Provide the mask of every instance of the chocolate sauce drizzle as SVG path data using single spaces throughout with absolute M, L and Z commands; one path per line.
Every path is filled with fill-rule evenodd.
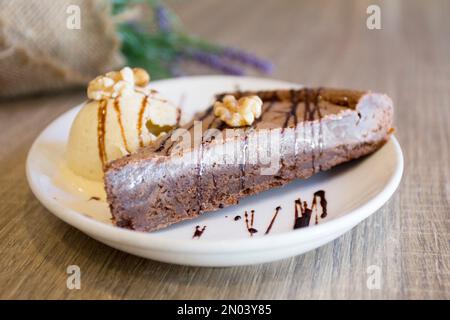
M 297 111 L 299 103 L 298 98 L 298 93 L 297 91 L 292 89 L 290 92 L 291 104 L 291 108 L 289 113 L 287 115 L 284 124 L 282 128 L 282 132 L 284 132 L 285 128 L 288 126 L 290 118 L 294 118 L 294 125 L 296 125 L 298 121 L 297 116 Z
M 130 149 L 129 149 L 125 132 L 122 120 L 121 108 L 120 103 L 120 96 L 114 100 L 114 101 L 113 105 L 116 112 L 117 119 L 119 126 L 121 134 L 125 149 L 128 152 L 126 153 L 130 153 Z
M 298 91 L 291 89 L 290 92 L 291 108 L 287 115 L 281 130 L 281 133 L 284 133 L 285 130 L 288 126 L 290 119 L 293 118 L 294 120 L 294 127 L 296 128 L 298 121 L 297 113 L 299 102 Z M 294 154 L 297 143 L 297 136 L 298 135 L 294 134 Z M 282 157 L 281 160 L 281 168 L 285 167 L 284 159 Z
M 310 107 L 310 90 L 306 88 L 305 91 L 305 102 L 304 121 L 309 121 L 309 120 L 311 116 Z M 314 131 L 314 127 L 312 123 L 310 122 L 311 133 L 312 137 L 311 146 L 311 159 L 313 174 L 315 171 L 315 141 L 314 135 L 315 137 Z M 312 114 L 312 118 L 314 119 L 314 114 Z
M 300 198 L 296 199 L 294 203 L 295 207 L 295 215 L 294 224 L 293 228 L 296 229 L 306 227 L 310 225 L 311 217 L 315 211 L 315 219 L 314 223 L 317 225 L 319 223 L 318 206 L 319 204 L 322 210 L 320 217 L 323 220 L 327 215 L 327 201 L 325 197 L 325 190 L 319 190 L 314 193 L 311 207 L 309 207 L 306 201 L 302 202 Z M 253 236 L 253 234 L 257 232 L 257 230 L 253 228 L 254 218 L 254 210 L 251 210 L 251 216 L 249 221 L 249 216 L 247 211 L 245 211 L 245 221 L 246 227 L 250 235 Z M 279 213 L 282 208 L 279 205 L 275 210 L 274 214 L 264 234 L 265 235 L 269 234 Z M 240 219 L 240 216 L 237 216 L 233 219 L 236 221 Z
M 155 150 L 155 152 L 159 152 L 163 150 L 165 146 L 165 145 L 169 139 L 170 139 L 171 135 L 172 134 L 168 133 L 161 142 L 159 147 Z
M 181 119 L 181 110 L 183 106 L 186 99 L 186 95 L 187 94 L 183 93 L 180 98 L 179 105 L 178 103 L 179 109 L 178 107 L 177 114 L 176 127 L 178 127 L 180 123 Z M 176 144 L 176 140 L 170 144 L 165 153 L 167 155 L 169 155 L 172 149 Z M 164 141 L 163 144 L 165 144 L 168 140 L 166 139 L 173 136 L 171 135 L 173 131 L 173 130 L 170 132 L 168 132 L 167 137 Z M 157 151 L 159 150 L 160 152 L 163 148 L 164 150 L 164 145 L 161 149 L 161 144 Z
M 319 88 L 315 99 L 315 108 L 317 108 L 317 112 L 319 117 L 319 137 L 318 141 L 319 147 L 319 160 L 322 156 L 323 152 L 323 134 L 322 115 L 319 103 L 322 98 L 321 94 L 322 88 Z M 323 166 L 319 165 L 319 171 L 322 171 L 322 167 Z
M 108 161 L 105 144 L 106 121 L 108 100 L 102 99 L 99 103 L 97 115 L 97 136 L 99 153 L 99 157 L 104 169 Z M 142 135 L 142 131 L 144 124 L 144 117 L 145 111 L 148 106 L 148 100 L 152 94 L 158 93 L 157 91 L 152 89 L 149 93 L 139 90 L 135 90 L 144 95 L 142 100 L 138 115 L 137 128 L 139 146 L 144 147 L 145 146 Z M 117 119 L 125 149 L 128 153 L 132 153 L 130 151 L 122 118 L 122 107 L 120 103 L 120 95 L 114 99 L 113 104 L 116 113 Z M 168 133 L 157 151 L 160 151 L 164 148 L 165 144 L 171 135 Z M 178 110 L 177 119 L 177 124 L 178 126 L 181 116 L 180 110 Z M 168 100 L 158 98 L 153 96 L 154 97 L 151 98 L 165 102 Z M 182 102 L 186 99 L 184 93 L 181 98 L 180 107 Z
M 102 100 L 99 104 L 98 113 L 97 126 L 98 136 L 97 134 L 98 142 L 99 155 L 102 165 L 103 169 L 104 168 L 107 162 L 107 157 L 105 147 L 105 125 L 107 113 L 107 102 L 106 100 Z
M 320 190 L 314 193 L 313 205 L 312 206 L 317 208 L 317 198 L 321 199 L 320 200 L 320 205 L 322 209 L 322 213 L 320 216 L 320 218 L 324 219 L 327 215 L 327 201 L 325 197 L 325 192 L 324 190 Z
M 294 229 L 301 228 L 309 226 L 312 210 L 313 209 L 308 208 L 306 201 L 303 202 L 303 207 L 302 204 L 300 197 L 299 199 L 295 200 L 295 216 Z M 301 213 L 301 215 L 299 215 L 299 210 Z
M 243 152 L 243 156 L 242 163 L 239 164 L 240 174 L 239 181 L 240 185 L 240 189 L 241 191 L 244 190 L 245 176 L 245 167 L 248 155 L 248 135 L 246 131 L 244 139 Z
M 318 190 L 313 195 L 311 207 L 309 207 L 306 201 L 303 201 L 299 198 L 294 201 L 295 209 L 295 216 L 293 229 L 308 227 L 310 223 L 313 213 L 315 213 L 314 222 L 317 226 L 319 222 L 318 206 L 320 205 L 321 209 L 320 219 L 326 218 L 327 214 L 327 202 L 324 190 Z M 244 213 L 246 229 L 251 237 L 259 231 L 254 228 L 254 218 L 255 210 L 252 209 L 249 216 L 247 209 Z M 264 234 L 265 235 L 269 234 L 281 210 L 281 206 L 277 206 L 273 216 Z M 202 229 L 197 225 L 194 233 L 193 238 L 199 238 L 207 227 L 204 225 Z M 233 219 L 234 221 L 238 221 L 242 218 L 240 215 L 236 215 Z
M 147 106 L 148 100 L 148 95 L 145 95 L 141 103 L 141 105 L 138 116 L 138 121 L 137 125 L 139 144 L 140 147 L 144 147 L 144 142 L 142 136 L 143 117 Z
M 251 210 L 251 219 L 249 222 L 249 218 L 248 213 L 246 210 L 244 215 L 245 219 L 246 227 L 251 237 L 253 234 L 258 232 L 258 230 L 254 228 L 253 229 L 254 217 L 254 210 Z
M 265 232 L 265 235 L 269 233 L 277 217 L 280 210 L 281 210 L 281 206 L 277 206 L 279 207 L 276 207 L 274 215 L 268 227 Z
M 199 162 L 197 166 L 196 185 L 197 189 L 196 194 L 199 211 L 200 213 L 202 210 L 202 203 L 203 197 L 201 191 L 201 181 L 203 173 L 204 168 L 203 167 L 203 159 L 204 155 L 203 152 L 205 144 L 210 142 L 216 137 L 212 136 L 205 136 L 202 132 L 201 142 L 200 142 L 198 154 L 199 154 Z M 225 122 L 220 119 L 213 117 L 206 127 L 205 132 L 213 127 L 214 123 L 217 123 L 216 129 L 221 130 L 226 126 Z M 210 107 L 200 119 L 201 122 L 208 117 L 213 111 L 213 107 Z M 215 188 L 217 183 L 214 174 L 212 173 L 212 178 Z M 189 128 L 191 129 L 193 127 L 193 123 Z
M 155 151 L 155 152 L 159 152 L 163 150 L 166 146 L 166 144 L 169 140 L 171 136 L 171 132 L 167 133 L 165 137 L 161 142 L 159 146 Z M 201 121 L 200 122 L 207 118 L 213 111 L 213 106 L 212 106 L 208 108 L 204 113 L 197 121 Z M 193 120 L 190 125 L 190 126 L 186 128 L 187 130 L 188 131 L 192 129 L 193 128 L 196 121 Z M 176 141 L 172 141 L 172 143 L 167 150 L 170 151 L 171 147 L 176 143 Z M 166 155 L 168 155 L 168 152 L 166 152 Z
M 202 202 L 201 183 L 201 178 L 203 174 L 203 140 L 200 144 L 199 151 L 199 164 L 197 165 L 196 184 L 196 193 L 198 212 L 200 213 L 202 210 Z
M 315 118 L 316 113 L 320 119 L 322 117 L 321 112 L 319 104 L 319 97 L 321 89 L 319 88 L 316 94 L 314 95 L 313 100 L 313 108 L 311 108 L 311 102 L 310 104 L 311 96 L 311 90 L 309 89 L 305 89 L 305 102 L 308 101 L 305 104 L 305 108 L 304 121 L 313 121 Z
M 195 238 L 200 238 L 205 230 L 206 228 L 206 226 L 203 226 L 201 229 L 199 225 L 198 224 L 195 228 L 195 230 L 192 238 L 194 239 Z
M 319 124 L 319 135 L 318 139 L 319 151 L 319 158 L 323 152 L 323 145 L 322 122 L 322 114 L 320 108 L 321 92 L 322 88 L 319 88 L 312 98 L 312 108 L 311 105 L 311 90 L 305 87 L 305 103 L 304 122 L 309 121 L 312 139 L 311 144 L 311 160 L 313 173 L 317 172 L 316 171 L 315 163 L 316 161 L 316 142 L 314 126 L 313 122 L 317 113 Z M 321 168 L 319 165 L 319 172 Z
M 201 187 L 201 180 L 203 173 L 204 169 L 203 164 L 203 160 L 204 154 L 203 154 L 205 142 L 203 132 L 202 134 L 198 152 L 199 156 L 197 168 L 196 181 L 196 194 L 198 210 L 199 214 L 202 210 L 202 203 L 203 199 Z M 208 125 L 206 130 L 210 129 L 215 119 L 212 119 L 212 120 Z M 205 119 L 208 115 L 204 115 L 201 119 Z M 208 111 L 207 114 L 208 114 L 212 111 Z
M 315 224 L 318 224 L 317 203 L 317 198 L 321 199 L 320 200 L 320 205 L 322 209 L 322 212 L 320 216 L 321 220 L 327 216 L 327 201 L 325 197 L 325 191 L 321 190 L 314 193 L 311 208 L 309 208 L 307 202 L 305 201 L 302 202 L 300 198 L 295 201 L 295 212 L 294 229 L 301 228 L 309 226 L 312 213 L 315 208 L 316 211 Z

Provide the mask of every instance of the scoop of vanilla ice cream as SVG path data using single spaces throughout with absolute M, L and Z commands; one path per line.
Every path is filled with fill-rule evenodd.
M 86 103 L 75 118 L 70 131 L 66 156 L 69 168 L 77 174 L 91 180 L 103 180 L 103 165 L 111 161 L 133 152 L 155 140 L 162 131 L 167 131 L 172 127 L 176 126 L 179 116 L 179 111 L 177 107 L 154 92 L 147 95 L 137 91 L 131 91 L 114 99 L 92 100 Z M 106 163 L 102 163 L 100 150 L 104 150 L 104 156 Z M 104 106 L 104 122 L 99 110 Z M 99 135 L 104 137 L 99 140 Z

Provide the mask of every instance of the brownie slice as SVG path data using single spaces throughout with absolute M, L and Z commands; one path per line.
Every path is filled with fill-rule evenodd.
M 112 162 L 107 167 L 105 173 L 105 185 L 113 219 L 118 226 L 143 231 L 153 231 L 181 221 L 194 218 L 202 213 L 237 204 L 241 198 L 284 185 L 295 179 L 305 179 L 320 171 L 327 170 L 336 165 L 368 154 L 380 148 L 389 138 L 393 117 L 392 99 L 382 94 L 350 90 L 324 89 L 306 89 L 230 93 L 237 98 L 249 95 L 257 95 L 263 100 L 262 115 L 250 126 L 239 128 L 231 128 L 214 115 L 212 106 L 197 116 L 188 124 L 163 136 L 149 146 L 140 150 L 136 153 Z M 222 98 L 224 94 L 216 96 Z

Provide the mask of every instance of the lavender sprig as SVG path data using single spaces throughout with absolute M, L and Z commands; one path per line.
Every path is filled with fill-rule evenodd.
M 250 67 L 267 74 L 272 72 L 274 66 L 271 62 L 239 49 L 220 46 L 183 32 L 183 27 L 177 15 L 166 6 L 163 0 L 113 0 L 113 13 L 118 14 L 128 9 L 132 9 L 139 4 L 144 3 L 154 11 L 152 25 L 154 29 L 150 28 L 140 21 L 128 22 L 123 22 L 118 25 L 118 31 L 122 40 L 122 52 L 127 59 L 127 64 L 131 66 L 138 66 L 143 67 L 150 71 L 153 79 L 184 75 L 180 67 L 180 60 L 191 60 L 202 64 L 226 74 L 239 75 L 245 75 L 245 67 Z
M 268 74 L 272 73 L 274 66 L 270 61 L 263 59 L 242 50 L 237 49 L 228 47 L 224 47 L 221 53 L 223 56 L 231 60 L 234 60 L 250 66 L 264 73 Z
M 200 63 L 227 74 L 234 75 L 244 75 L 245 73 L 243 69 L 233 65 L 228 62 L 219 55 L 214 53 L 199 51 L 190 50 L 186 54 L 187 57 Z
M 160 31 L 164 32 L 168 32 L 172 31 L 172 24 L 170 20 L 170 14 L 168 10 L 165 6 L 161 5 L 157 5 L 154 9 L 155 10 L 155 14 L 157 25 Z

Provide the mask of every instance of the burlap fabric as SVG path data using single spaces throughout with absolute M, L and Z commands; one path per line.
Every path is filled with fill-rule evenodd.
M 84 85 L 97 75 L 120 66 L 123 60 L 119 52 L 120 45 L 114 29 L 114 25 L 110 13 L 110 2 L 106 0 L 0 0 L 0 97 L 8 97 Z M 67 8 L 71 5 L 79 6 L 81 15 L 80 29 L 72 29 L 67 27 L 67 20 L 71 15 Z

